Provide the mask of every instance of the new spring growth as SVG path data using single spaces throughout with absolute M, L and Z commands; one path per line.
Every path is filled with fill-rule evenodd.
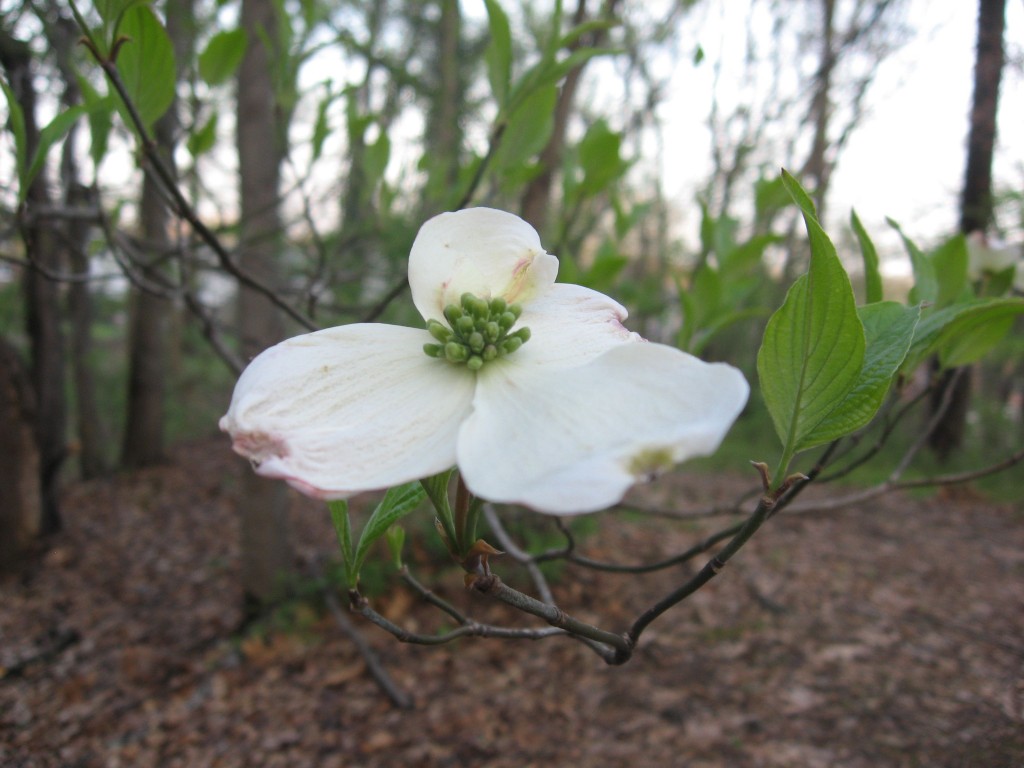
M 520 317 L 523 308 L 517 304 L 508 304 L 502 297 L 486 300 L 467 292 L 462 295 L 460 303 L 445 306 L 443 313 L 448 325 L 433 319 L 427 322 L 426 329 L 438 343 L 428 343 L 423 346 L 424 352 L 429 356 L 457 364 L 465 364 L 471 371 L 478 371 L 487 362 L 513 353 L 529 340 L 531 334 L 529 328 L 524 327 L 512 332 L 512 328 Z

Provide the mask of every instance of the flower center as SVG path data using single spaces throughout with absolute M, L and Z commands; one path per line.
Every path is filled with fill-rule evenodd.
M 525 327 L 511 332 L 523 309 L 517 304 L 509 304 L 501 297 L 489 300 L 479 298 L 470 293 L 463 293 L 460 305 L 452 304 L 445 307 L 443 313 L 448 325 L 436 320 L 429 320 L 425 328 L 440 343 L 426 343 L 423 348 L 428 356 L 441 359 L 457 364 L 465 364 L 470 370 L 477 371 L 487 362 L 513 353 L 530 339 L 530 329 Z

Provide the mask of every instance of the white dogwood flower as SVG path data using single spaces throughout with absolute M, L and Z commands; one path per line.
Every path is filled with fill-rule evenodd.
M 669 346 L 648 343 L 622 326 L 627 311 L 611 298 L 581 286 L 555 283 L 558 259 L 545 252 L 534 229 L 514 214 L 478 207 L 437 216 L 423 225 L 410 251 L 409 278 L 413 302 L 427 324 L 427 330 L 381 324 L 352 324 L 295 337 L 262 352 L 242 374 L 220 427 L 232 436 L 235 451 L 251 459 L 259 474 L 283 479 L 304 492 L 328 500 L 424 478 L 456 466 L 470 492 L 486 500 L 521 504 L 546 513 L 567 514 L 599 510 L 618 502 L 633 483 L 652 477 L 682 460 L 714 451 L 747 401 L 748 385 L 739 370 L 723 364 L 709 364 Z

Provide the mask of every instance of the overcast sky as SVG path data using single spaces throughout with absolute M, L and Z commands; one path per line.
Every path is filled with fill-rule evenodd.
M 870 231 L 885 242 L 886 216 L 897 219 L 911 235 L 925 242 L 956 229 L 957 203 L 965 162 L 965 143 L 972 90 L 977 3 L 970 0 L 942 3 L 926 0 L 909 0 L 907 18 L 917 31 L 910 43 L 881 64 L 869 97 L 869 113 L 841 156 L 831 189 L 831 218 L 846 219 L 854 206 Z M 673 79 L 672 100 L 665 114 L 675 140 L 667 143 L 665 160 L 670 194 L 684 203 L 710 169 L 708 131 L 705 123 L 712 92 L 713 70 L 705 65 L 680 67 Z M 1024 102 L 1021 84 L 1020 57 L 1024 44 L 1024 3 L 1009 2 L 1007 18 L 1007 49 L 1017 63 L 1007 62 L 1001 90 L 996 180 L 1019 189 L 1024 188 Z M 738 62 L 744 50 L 743 16 L 746 1 L 724 5 L 729 11 L 710 13 L 699 42 L 710 60 L 719 55 Z M 715 21 L 725 17 L 726 35 Z

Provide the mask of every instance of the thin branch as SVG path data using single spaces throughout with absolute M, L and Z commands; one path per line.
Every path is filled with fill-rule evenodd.
M 411 709 L 413 704 L 412 698 L 394 682 L 383 666 L 373 649 L 342 609 L 332 589 L 328 588 L 324 591 L 326 605 L 343 631 L 354 644 L 365 662 L 367 669 L 377 684 L 384 692 L 395 706 L 401 709 Z
M 504 552 L 526 568 L 543 602 L 553 605 L 554 599 L 549 585 L 534 557 L 518 546 L 504 527 L 492 505 L 484 504 L 484 515 L 500 546 Z
M 230 254 L 217 237 L 204 223 L 181 191 L 174 176 L 160 155 L 156 142 L 151 137 L 128 92 L 113 61 L 103 56 L 88 41 L 86 45 L 123 102 L 138 136 L 146 160 L 161 182 L 170 198 L 177 215 L 189 223 L 198 236 L 211 248 L 223 268 L 243 285 L 258 292 L 307 330 L 317 330 L 317 325 L 282 299 L 277 292 L 262 283 L 234 262 Z

